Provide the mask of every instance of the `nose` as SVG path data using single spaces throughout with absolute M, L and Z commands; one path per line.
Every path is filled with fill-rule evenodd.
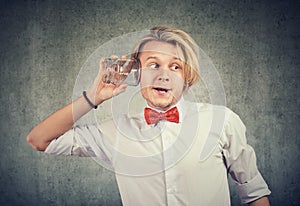
M 161 81 L 169 82 L 168 81 L 170 80 L 169 73 L 168 69 L 166 68 L 162 68 L 161 67 L 160 72 L 158 76 L 158 80 Z

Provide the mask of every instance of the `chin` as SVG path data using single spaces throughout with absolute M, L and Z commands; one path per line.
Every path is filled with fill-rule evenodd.
M 177 100 L 173 94 L 170 91 L 166 93 L 161 94 L 158 92 L 152 89 L 146 88 L 148 89 L 142 89 L 142 95 L 147 102 L 149 106 L 160 110 L 166 110 L 175 104 L 176 104 Z
M 155 101 L 151 101 L 151 104 L 148 105 L 152 106 L 151 105 L 155 108 L 162 110 L 165 110 L 174 105 L 173 101 L 171 100 L 166 100 L 168 101 L 164 100 L 157 100 Z

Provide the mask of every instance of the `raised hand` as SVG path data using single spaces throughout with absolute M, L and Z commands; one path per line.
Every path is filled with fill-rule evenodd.
M 106 75 L 119 75 L 113 73 L 109 74 L 105 73 L 104 68 L 104 64 L 105 60 L 103 57 L 100 61 L 99 66 L 99 71 L 95 80 L 91 88 L 87 91 L 87 95 L 90 100 L 96 105 L 98 105 L 105 101 L 125 91 L 128 85 L 126 84 L 119 84 L 121 85 L 116 84 L 112 81 L 107 81 L 105 80 L 109 77 Z M 116 56 L 112 56 L 111 58 L 117 58 Z M 125 58 L 123 55 L 121 59 Z

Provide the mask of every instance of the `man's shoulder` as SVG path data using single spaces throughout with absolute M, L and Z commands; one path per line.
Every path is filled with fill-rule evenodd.
M 196 110 L 198 112 L 219 112 L 232 113 L 233 111 L 226 106 L 224 105 L 215 105 L 210 103 L 196 102 L 185 101 L 184 106 L 185 107 L 190 110 Z
M 184 108 L 185 114 L 185 118 L 191 117 L 196 115 L 198 118 L 205 119 L 213 118 L 215 120 L 221 121 L 226 125 L 228 121 L 231 121 L 231 119 L 238 119 L 239 117 L 236 113 L 226 106 L 224 105 L 216 105 L 208 103 L 194 102 L 185 102 L 185 110 Z

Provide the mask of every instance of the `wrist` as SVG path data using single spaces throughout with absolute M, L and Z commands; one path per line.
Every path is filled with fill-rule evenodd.
M 105 101 L 105 98 L 104 100 L 102 99 L 101 98 L 97 93 L 97 90 L 95 88 L 91 88 L 87 90 L 86 89 L 86 94 L 89 99 L 90 99 L 93 104 L 97 106 L 101 104 L 101 103 Z
M 82 94 L 85 100 L 89 105 L 91 108 L 97 109 L 98 104 L 94 103 L 96 102 L 92 100 L 95 100 L 95 98 L 91 98 L 92 96 L 86 93 L 88 92 L 84 91 L 83 92 Z

